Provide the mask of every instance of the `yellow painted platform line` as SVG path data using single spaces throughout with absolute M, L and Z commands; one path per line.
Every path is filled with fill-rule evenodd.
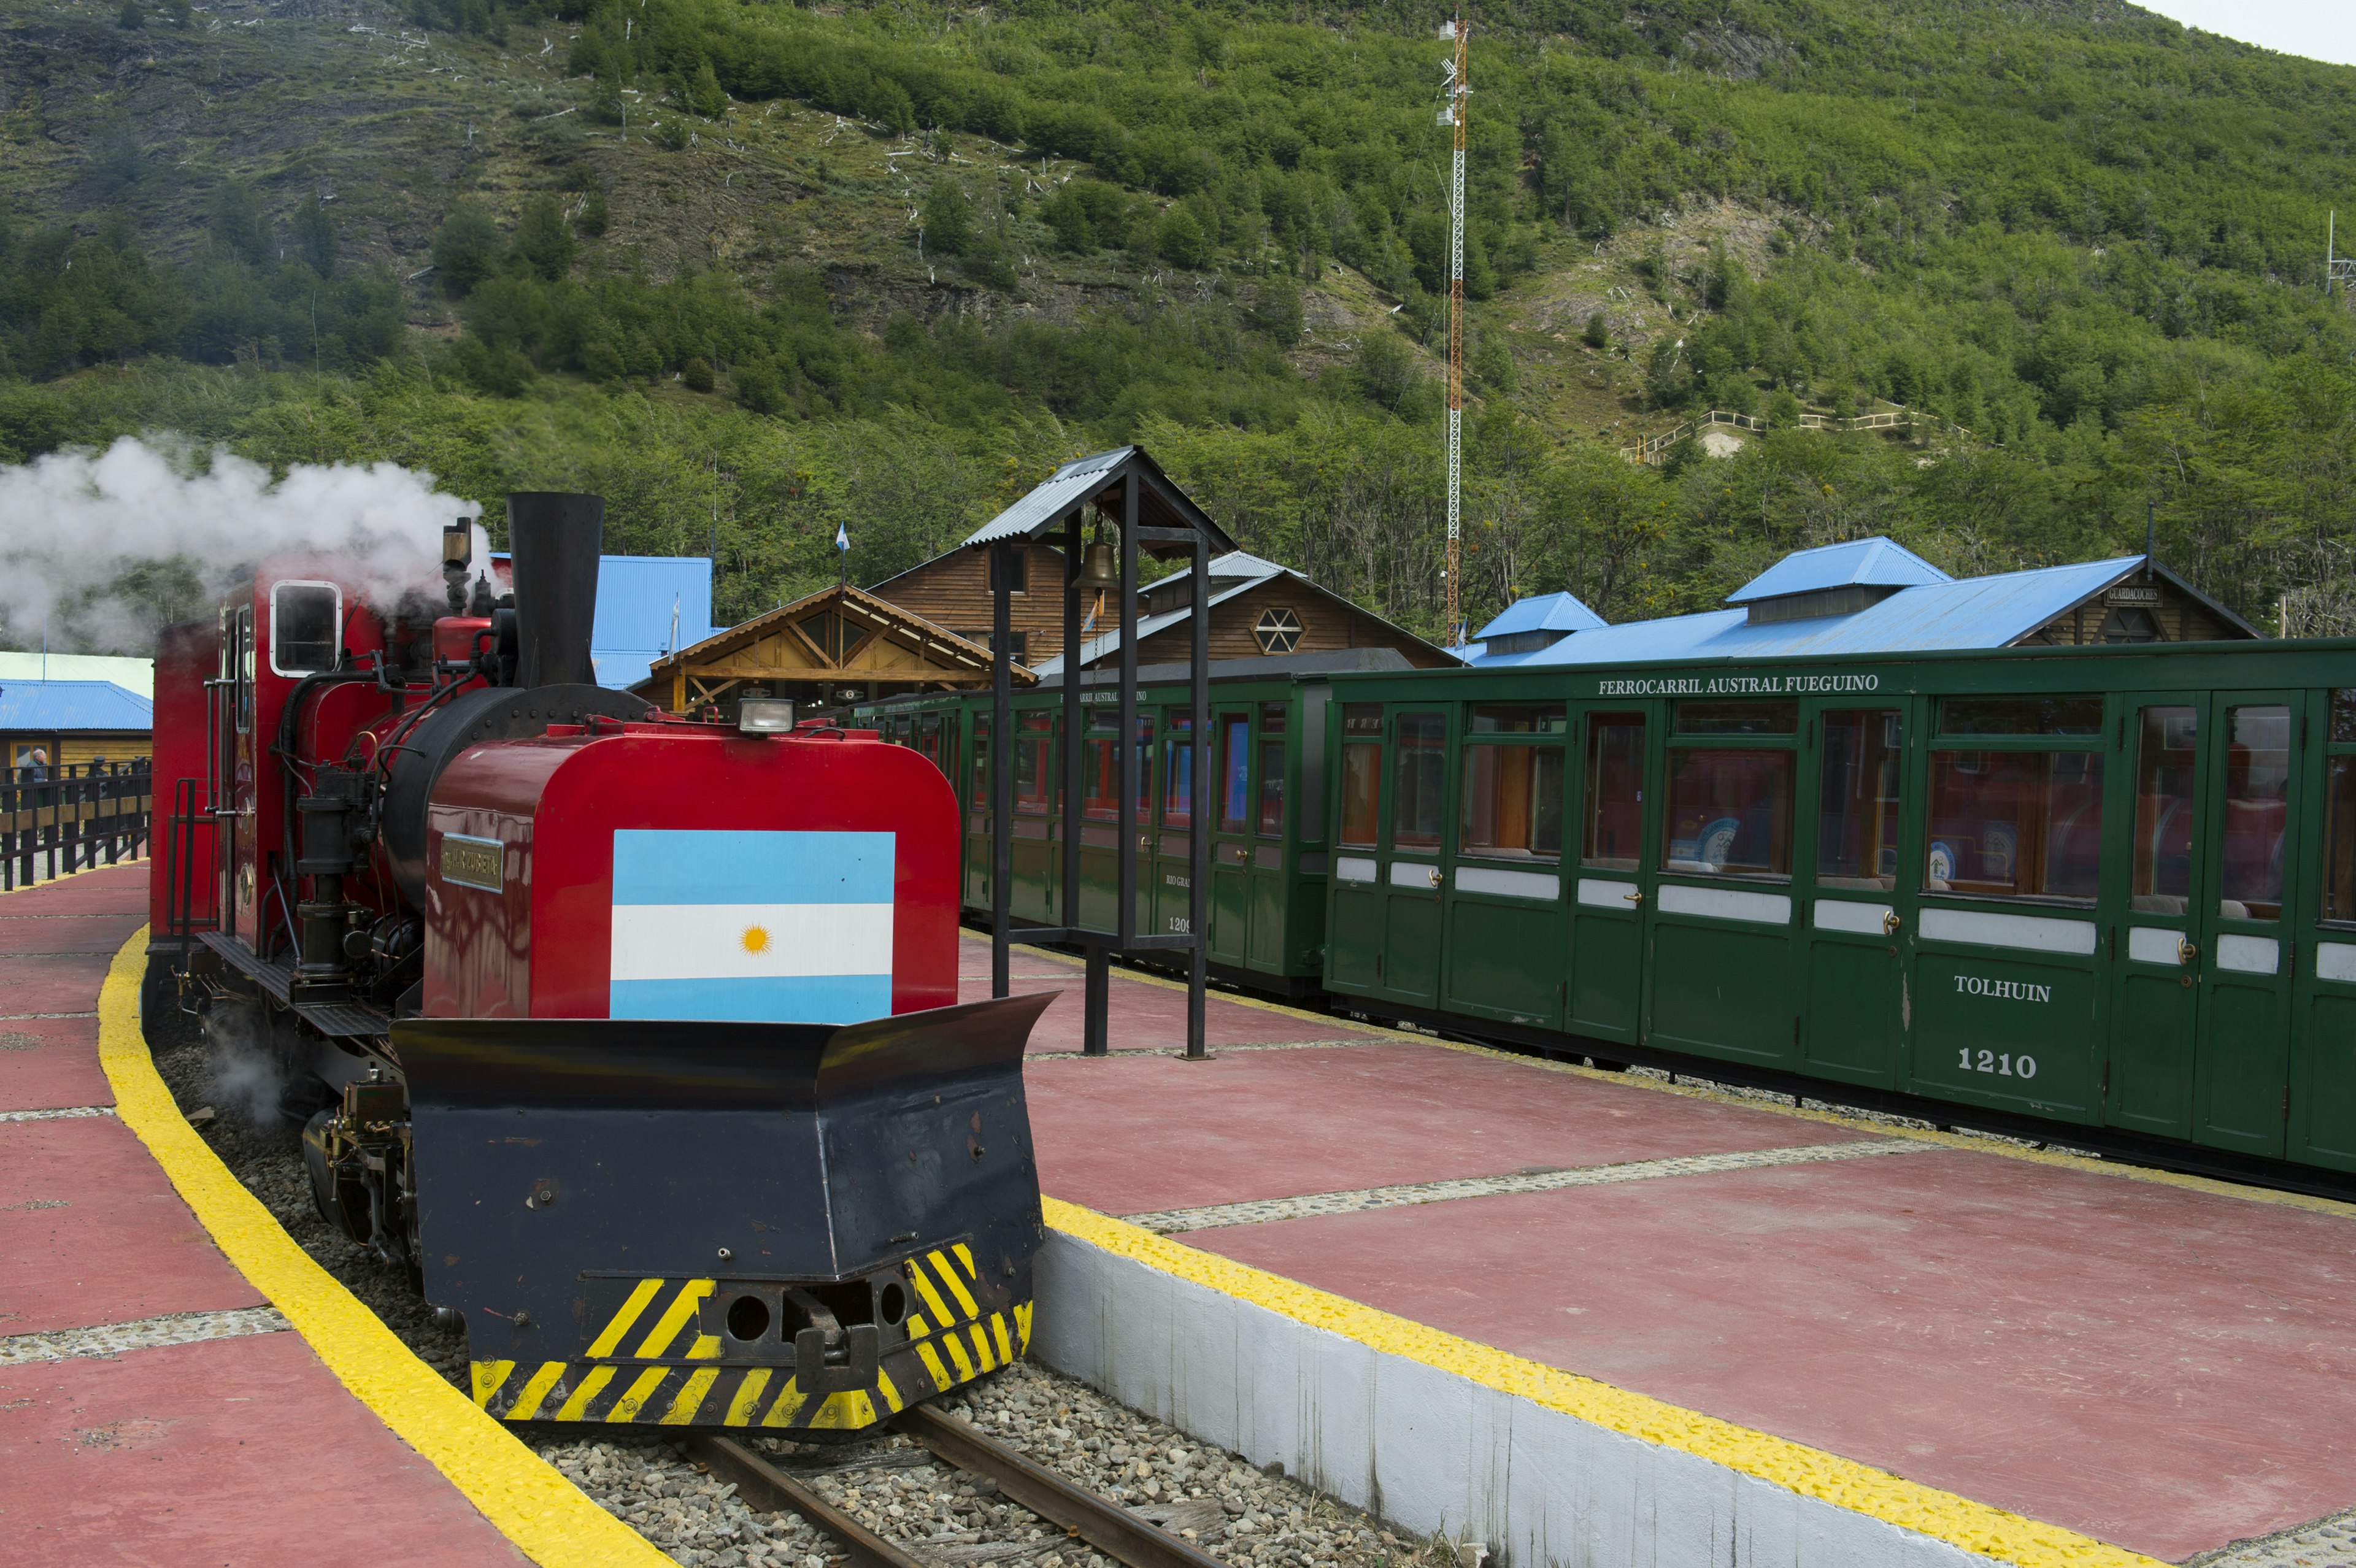
M 1369 1034 L 1368 1043 L 1400 1040 L 1641 1090 L 1752 1110 L 2051 1167 L 2347 1218 L 2356 1218 L 2356 1202 L 2238 1184 L 2221 1179 L 2018 1145 L 1966 1135 L 1894 1125 L 1830 1110 L 1776 1104 L 1719 1090 L 1596 1069 L 1355 1019 L 1343 1019 L 1241 993 L 1221 990 L 1214 993 L 1219 1000 L 1328 1026 L 1337 1023 Z M 1115 977 L 1183 992 L 1184 982 L 1118 965 Z M 1025 944 L 1014 944 L 1023 954 L 1080 966 L 1082 959 Z M 2067 1138 L 2068 1125 L 2056 1124 L 2056 1136 Z
M 509 1540 L 542 1568 L 668 1568 L 671 1559 L 595 1503 L 415 1355 L 367 1307 L 304 1253 L 186 1122 L 156 1072 L 139 1026 L 138 1007 L 147 932 L 144 926 L 117 952 L 102 991 L 99 1011 L 100 1058 L 116 1095 L 119 1118 L 141 1138 L 215 1242 L 242 1275 L 277 1307 L 348 1389 L 456 1487 Z
M 1043 1205 L 1052 1229 L 1155 1270 L 1357 1342 L 1376 1351 L 1410 1360 L 1618 1434 L 1680 1451 L 1786 1489 L 2022 1568 L 2166 1568 L 2158 1560 L 1793 1442 L 1526 1360 L 1183 1244 L 1076 1205 L 1047 1197 Z

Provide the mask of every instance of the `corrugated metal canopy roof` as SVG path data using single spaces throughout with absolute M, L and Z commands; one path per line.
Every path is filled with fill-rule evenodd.
M 1237 544 L 1164 475 L 1145 450 L 1132 444 L 1077 459 L 1063 465 L 1035 488 L 964 539 L 966 549 L 1044 537 L 1076 507 L 1095 500 L 1102 509 L 1107 491 L 1126 476 L 1123 471 L 1134 465 L 1140 479 L 1140 519 L 1144 527 L 1196 528 L 1207 536 L 1214 551 L 1235 552 Z M 1175 547 L 1156 544 L 1144 547 L 1150 554 L 1171 553 Z
M 112 682 L 97 680 L 12 680 L 0 687 L 0 731 L 146 731 L 153 729 L 153 702 Z
M 1851 585 L 1909 587 L 1954 581 L 1944 571 L 1887 538 L 1879 536 L 1792 552 L 1728 597 L 1727 603 L 1742 604 L 1757 600 Z
M 1511 605 L 1477 633 L 1478 638 L 1543 630 L 1575 632 L 1601 628 L 1608 624 L 1570 592 L 1562 592 L 1522 599 Z
M 1857 613 L 1750 624 L 1746 610 L 1736 609 L 1633 623 L 1576 634 L 1532 654 L 1483 661 L 1483 668 L 1508 665 L 1546 667 L 1595 664 L 1811 655 L 1842 655 L 2002 647 L 2030 632 L 2143 565 L 2139 556 L 1909 587 Z

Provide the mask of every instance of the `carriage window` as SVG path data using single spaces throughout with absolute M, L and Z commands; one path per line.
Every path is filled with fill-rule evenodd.
M 283 676 L 299 676 L 335 669 L 340 652 L 340 591 L 332 584 L 310 582 L 279 582 L 272 588 L 270 662 L 273 673 Z
M 2137 912 L 2180 915 L 2188 912 L 2190 891 L 2198 749 L 2198 710 L 2189 706 L 2146 707 L 2139 713 L 2130 909 Z
M 1797 703 L 1785 701 L 1770 702 L 1750 701 L 1695 702 L 1678 702 L 1676 712 L 1676 732 L 1679 734 L 1766 735 L 1792 735 L 1798 730 Z
M 1048 814 L 1051 787 L 1049 759 L 1053 734 L 1057 716 L 1044 711 L 1023 715 L 1019 721 L 1015 756 L 1014 808 L 1020 814 L 1041 816 Z
M 2220 916 L 2270 922 L 2279 918 L 2284 879 L 2282 858 L 2287 810 L 2290 720 L 2287 708 L 2277 705 L 2228 707 L 2224 725 L 2225 757 L 2224 813 L 2220 869 Z
M 1785 749 L 1672 749 L 1668 761 L 1664 832 L 1663 869 L 1675 873 L 1786 879 L 1789 875 L 1795 753 Z
M 1100 710 L 1091 715 L 1090 732 L 1084 740 L 1082 813 L 1087 820 L 1108 822 L 1117 821 L 1119 792 L 1117 715 Z
M 1398 721 L 1398 747 L 1394 768 L 1394 846 L 1404 850 L 1436 850 L 1440 844 L 1447 720 L 1440 713 L 1405 714 Z
M 2335 742 L 2356 742 L 2356 688 L 2341 688 L 2332 692 L 2329 739 Z
M 1885 891 L 1894 887 L 1898 862 L 1902 714 L 1890 709 L 1826 710 L 1815 880 L 1820 887 Z
M 2098 735 L 2102 731 L 2104 700 L 2099 695 L 2057 697 L 1953 698 L 1941 699 L 1938 733 L 1955 735 Z
M 975 719 L 971 759 L 972 769 L 969 799 L 970 808 L 978 812 L 992 810 L 989 755 L 991 720 L 987 715 L 977 715 Z
M 1163 784 L 1162 826 L 1172 827 L 1191 827 L 1193 784 L 1191 713 L 1173 713 L 1167 722 L 1171 732 L 1163 744 Z
M 1472 734 L 1562 734 L 1568 729 L 1565 705 L 1552 704 L 1478 705 L 1472 708 L 1468 728 Z
M 1486 858 L 1553 861 L 1560 858 L 1564 754 L 1559 745 L 1468 743 L 1464 749 L 1461 801 L 1460 853 Z
M 1344 744 L 1342 750 L 1341 810 L 1337 843 L 1347 848 L 1373 848 L 1376 842 L 1379 816 L 1381 767 L 1381 708 L 1375 704 L 1347 704 L 1344 709 Z
M 2335 756 L 2329 762 L 2327 786 L 2328 829 L 2322 918 L 2328 922 L 2356 923 L 2356 756 Z
M 1219 718 L 1219 817 L 1217 831 L 1224 834 L 1240 834 L 1247 831 L 1251 800 L 1249 790 L 1250 722 L 1248 714 L 1230 713 Z
M 1286 758 L 1285 737 L 1287 709 L 1284 703 L 1266 703 L 1260 709 L 1259 773 L 1256 831 L 1262 837 L 1278 837 L 1283 833 L 1284 780 Z
M 2082 752 L 1934 752 L 1932 756 L 1926 891 L 1991 898 L 2032 897 L 2091 904 L 2097 891 L 2102 807 L 2102 756 Z
M 1597 714 L 1590 720 L 1585 777 L 1586 815 L 1581 847 L 1581 865 L 1590 868 L 1623 870 L 1636 869 L 1641 831 L 1645 743 L 1645 718 L 1640 714 Z

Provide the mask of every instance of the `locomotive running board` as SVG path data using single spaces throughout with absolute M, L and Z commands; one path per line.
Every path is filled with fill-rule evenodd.
M 843 1025 L 626 1020 L 409 1019 L 392 1025 L 392 1049 L 407 1077 L 425 1298 L 464 1315 L 477 1403 L 504 1419 L 857 1429 L 1019 1355 L 1029 1328 L 1031 1262 L 1044 1236 L 1021 1061 L 1046 992 Z

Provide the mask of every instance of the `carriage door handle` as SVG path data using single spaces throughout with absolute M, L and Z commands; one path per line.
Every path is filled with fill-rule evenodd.
M 2197 959 L 2199 953 L 2198 944 L 2187 938 L 2179 937 L 2178 947 L 2178 956 L 2180 965 L 2190 965 Z
M 1902 918 L 1894 911 L 1886 911 L 1881 923 L 1885 936 L 1895 935 L 1902 925 Z
M 1435 867 L 1428 869 L 1429 885 L 1436 891 L 1443 886 L 1443 876 L 1440 870 Z
M 1622 894 L 1624 900 L 1634 904 L 1641 904 L 1644 897 L 1644 892 L 1640 890 Z

